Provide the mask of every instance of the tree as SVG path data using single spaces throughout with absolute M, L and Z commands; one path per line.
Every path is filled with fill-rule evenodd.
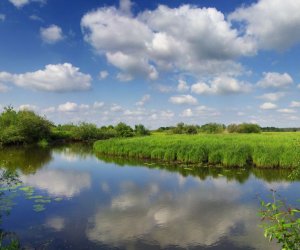
M 134 135 L 133 130 L 131 127 L 124 123 L 120 122 L 115 128 L 116 132 L 118 137 L 132 137 Z
M 52 123 L 44 118 L 36 114 L 32 111 L 25 110 L 23 111 L 19 111 L 18 114 L 18 119 L 17 125 L 19 134 L 24 138 L 25 143 L 33 143 L 43 139 L 48 139 L 50 136 Z
M 187 134 L 197 134 L 198 132 L 198 130 L 196 126 L 192 125 L 186 125 L 184 128 L 184 133 Z
M 17 112 L 10 106 L 4 108 L 4 112 L 0 116 L 0 144 L 14 144 L 33 143 L 43 139 L 48 139 L 50 136 L 52 123 L 47 120 L 43 117 L 36 114 L 32 111 L 25 110 Z
M 225 129 L 225 125 L 224 124 L 212 123 L 207 123 L 209 124 L 205 124 L 200 127 L 200 131 L 204 133 L 213 134 L 219 133 L 223 133 Z
M 175 128 L 172 129 L 172 133 L 177 134 L 183 134 L 184 132 L 184 128 L 185 124 L 182 122 L 181 122 L 177 124 Z
M 228 125 L 227 130 L 230 133 L 260 133 L 261 131 L 261 127 L 259 125 L 255 124 L 247 123 L 242 123 L 244 124 L 235 125 L 237 124 L 232 124 Z
M 237 133 L 238 129 L 238 126 L 240 125 L 235 124 L 231 124 L 227 126 L 227 131 L 230 133 Z
M 259 125 L 255 124 L 248 123 L 244 123 L 239 125 L 238 130 L 237 132 L 240 133 L 260 133 L 261 131 L 261 127 Z
M 146 129 L 144 125 L 140 124 L 139 125 L 135 125 L 134 133 L 139 136 L 141 136 L 150 135 L 150 131 L 147 129 Z
M 74 132 L 75 137 L 79 140 L 87 141 L 90 140 L 95 140 L 99 138 L 99 132 L 97 127 L 95 124 L 82 122 L 82 123 L 79 124 L 79 126 L 75 127 Z

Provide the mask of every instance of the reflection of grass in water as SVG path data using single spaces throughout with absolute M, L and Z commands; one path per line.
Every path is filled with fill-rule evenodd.
M 228 181 L 234 180 L 240 183 L 243 183 L 248 180 L 251 176 L 255 176 L 255 178 L 263 180 L 267 182 L 291 182 L 291 179 L 288 177 L 291 172 L 290 169 L 265 169 L 249 167 L 245 168 L 225 168 L 221 166 L 215 165 L 208 165 L 190 164 L 174 163 L 170 163 L 148 160 L 143 159 L 143 160 L 121 157 L 116 157 L 100 155 L 96 155 L 100 160 L 109 163 L 113 163 L 121 167 L 128 166 L 140 168 L 143 166 L 152 169 L 158 169 L 163 170 L 174 173 L 178 173 L 184 177 L 191 176 L 204 180 L 210 177 L 216 178 L 221 177 L 219 174 L 223 175 Z M 296 180 L 300 180 L 300 175 L 294 179 Z M 189 170 L 184 168 L 190 168 Z

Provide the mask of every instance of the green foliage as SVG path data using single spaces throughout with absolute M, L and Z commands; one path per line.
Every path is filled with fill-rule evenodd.
M 107 139 L 117 137 L 117 133 L 113 126 L 111 125 L 107 126 L 108 127 L 104 126 L 100 128 L 101 139 Z
M 4 108 L 4 110 L 0 115 L 0 145 L 32 144 L 36 143 L 42 147 L 46 147 L 50 143 L 58 141 L 68 142 L 77 141 L 85 141 L 102 140 L 117 137 L 128 137 L 149 135 L 150 131 L 145 128 L 143 124 L 136 125 L 134 131 L 131 127 L 124 123 L 119 123 L 115 128 L 111 125 L 98 128 L 95 124 L 83 122 L 77 125 L 69 124 L 55 126 L 51 122 L 29 110 L 16 111 L 11 107 L 9 106 Z
M 300 210 L 289 206 L 287 204 L 277 197 L 275 191 L 273 191 L 273 201 L 268 203 L 262 200 L 261 203 L 262 210 L 260 211 L 260 215 L 263 222 L 261 225 L 263 228 L 265 237 L 269 239 L 270 241 L 275 240 L 281 245 L 283 250 L 291 250 L 300 249 Z
M 197 134 L 198 132 L 198 127 L 194 125 L 187 125 L 181 122 L 182 123 L 178 123 L 176 127 L 174 127 L 170 130 L 172 134 Z
M 200 128 L 200 132 L 211 134 L 223 133 L 225 129 L 225 125 L 224 124 L 212 123 L 207 123 L 209 124 L 202 125 Z
M 144 125 L 140 124 L 139 125 L 135 125 L 134 133 L 138 136 L 141 136 L 150 135 L 150 131 L 147 129 L 146 129 Z
M 0 144 L 4 145 L 11 144 L 25 144 L 36 143 L 42 139 L 46 139 L 50 137 L 52 123 L 44 118 L 36 114 L 32 111 L 25 110 L 16 112 L 12 107 L 6 107 L 0 116 Z
M 237 166 L 242 167 L 252 165 L 261 168 L 299 168 L 300 156 L 300 149 L 299 145 L 300 137 L 300 133 L 271 133 L 249 134 L 198 134 L 193 136 L 187 135 L 169 135 L 156 133 L 147 137 L 138 137 L 127 139 L 116 139 L 104 141 L 97 141 L 94 145 L 95 151 L 102 154 L 138 158 L 146 158 L 164 161 L 174 161 L 187 163 L 208 164 L 221 164 L 229 167 L 233 167 Z
M 231 124 L 227 126 L 227 131 L 230 133 L 260 133 L 261 131 L 261 127 L 259 125 L 255 124 L 248 123 L 245 123 L 241 124 L 238 125 L 236 124 Z
M 184 133 L 187 134 L 197 134 L 198 132 L 198 130 L 196 126 L 192 125 L 186 125 L 184 129 Z
M 49 144 L 47 140 L 45 139 L 43 139 L 39 141 L 38 144 L 40 147 L 47 147 Z
M 132 128 L 126 124 L 121 122 L 115 127 L 116 132 L 118 137 L 130 137 L 134 136 L 134 132 Z
M 100 134 L 98 129 L 96 125 L 95 124 L 87 123 L 83 123 L 85 122 L 81 123 L 73 129 L 74 137 L 75 139 L 83 141 L 95 140 L 100 138 Z
M 171 130 L 173 134 L 183 134 L 184 132 L 184 128 L 185 124 L 181 122 L 182 123 L 178 123 L 176 127 Z

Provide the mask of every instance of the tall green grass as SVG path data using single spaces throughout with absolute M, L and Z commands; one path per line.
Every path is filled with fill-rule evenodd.
M 250 165 L 267 168 L 291 168 L 300 167 L 300 133 L 295 132 L 287 133 L 279 133 L 273 133 L 249 134 L 227 134 L 209 135 L 205 134 L 191 135 L 173 135 L 157 134 L 147 137 L 142 137 L 122 139 L 113 139 L 95 142 L 94 147 L 95 152 L 100 154 L 107 155 L 164 161 L 203 164 L 213 164 L 231 167 L 242 167 Z

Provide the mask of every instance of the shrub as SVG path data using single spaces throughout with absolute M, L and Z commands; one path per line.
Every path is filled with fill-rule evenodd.
M 255 124 L 252 124 L 244 123 L 239 125 L 238 130 L 237 132 L 240 133 L 260 133 L 261 131 L 261 129 L 259 125 Z
M 259 125 L 255 124 L 248 123 L 245 123 L 241 124 L 238 125 L 236 124 L 231 124 L 227 126 L 227 131 L 230 133 L 260 133 L 261 131 L 261 127 Z
M 115 128 L 116 132 L 118 137 L 132 137 L 134 135 L 133 130 L 131 127 L 124 123 L 120 122 Z
M 143 126 L 145 125 L 140 124 L 139 125 L 135 125 L 134 133 L 139 136 L 141 136 L 150 135 L 150 131 Z
M 187 134 L 197 134 L 198 132 L 197 127 L 193 125 L 186 125 L 184 128 L 184 133 Z
M 212 123 L 207 123 L 209 124 L 202 125 L 200 128 L 200 132 L 211 134 L 223 133 L 225 129 L 225 125 L 224 124 Z
M 187 125 L 181 122 L 182 123 L 178 123 L 177 126 L 171 129 L 171 133 L 174 134 L 197 134 L 198 132 L 198 127 L 194 125 Z
M 43 139 L 48 139 L 51 134 L 51 127 L 53 126 L 51 122 L 29 110 L 20 111 L 16 112 L 12 107 L 6 107 L 3 112 L 0 116 L 0 144 L 14 144 L 35 143 Z
M 92 140 L 100 139 L 99 132 L 97 126 L 94 124 L 88 123 L 82 122 L 84 123 L 80 123 L 79 126 L 75 127 L 73 132 L 75 133 L 75 137 L 77 140 L 81 140 L 85 141 Z

